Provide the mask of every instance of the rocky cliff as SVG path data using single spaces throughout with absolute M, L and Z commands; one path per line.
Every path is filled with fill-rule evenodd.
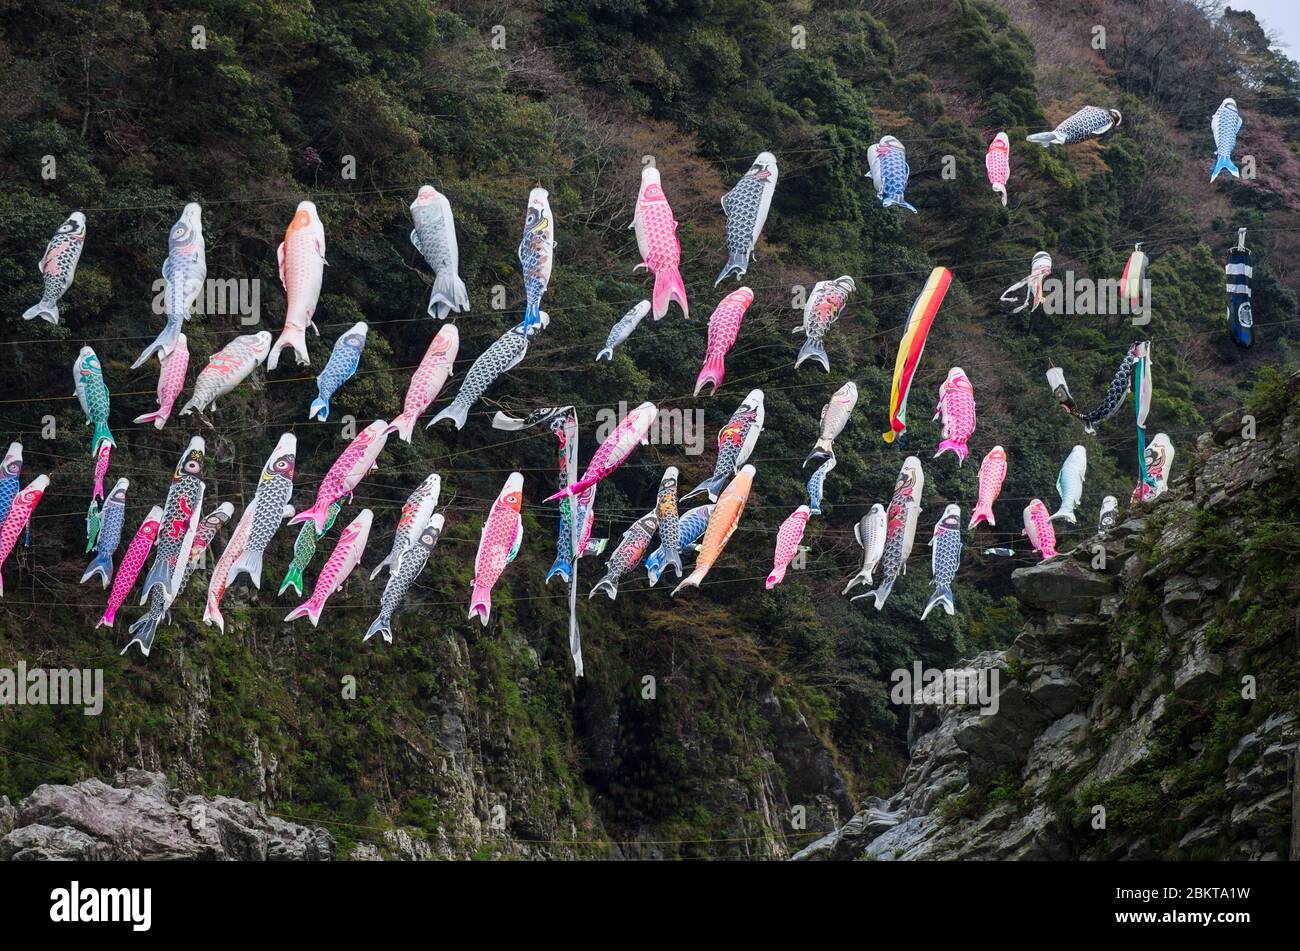
M 1223 420 L 1197 443 L 1197 452 L 1165 496 L 1130 510 L 1119 527 L 1051 560 L 1015 571 L 1014 582 L 1027 622 L 1009 650 L 981 653 L 960 666 L 966 680 L 996 669 L 1000 687 L 996 712 L 985 716 L 973 704 L 915 705 L 911 708 L 910 762 L 900 788 L 889 798 L 868 798 L 851 821 L 797 854 L 796 859 L 1277 859 L 1295 855 L 1295 811 L 1297 807 L 1298 672 L 1296 503 L 1300 484 L 1300 377 L 1262 386 L 1254 405 Z

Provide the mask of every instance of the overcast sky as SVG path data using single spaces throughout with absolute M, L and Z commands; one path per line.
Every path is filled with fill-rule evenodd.
M 1276 36 L 1278 44 L 1285 48 L 1287 55 L 1293 59 L 1300 59 L 1300 0 L 1227 0 L 1227 7 L 1239 10 L 1248 10 L 1254 13 L 1269 34 Z

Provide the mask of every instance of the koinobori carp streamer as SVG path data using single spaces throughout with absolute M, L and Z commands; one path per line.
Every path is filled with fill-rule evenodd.
M 277 368 L 280 354 L 286 348 L 292 348 L 299 366 L 311 363 L 306 343 L 306 330 L 310 327 L 316 329 L 313 322 L 323 282 L 324 267 L 327 263 L 324 229 L 313 201 L 302 201 L 298 206 L 277 252 L 280 281 L 288 298 L 283 330 L 266 358 L 267 369 L 272 372 Z
M 314 627 L 318 626 L 322 611 L 328 599 L 339 590 L 360 561 L 366 546 L 373 519 L 373 511 L 366 507 L 344 528 L 334 549 L 320 572 L 310 598 L 289 612 L 283 619 L 287 622 L 306 616 Z
M 31 320 L 37 317 L 57 326 L 60 317 L 59 302 L 72 283 L 84 245 L 86 234 L 86 218 L 81 212 L 73 212 L 60 226 L 48 244 L 38 264 L 43 281 L 42 297 L 38 303 L 27 309 L 22 315 L 24 320 Z
M 636 268 L 645 267 L 655 276 L 651 301 L 655 321 L 667 314 L 670 303 L 677 303 L 684 317 L 689 317 L 687 294 L 679 269 L 681 249 L 676 233 L 678 225 L 662 188 L 659 170 L 653 164 L 643 168 L 641 185 L 631 226 L 635 232 L 642 263 Z
M 681 502 L 700 494 L 707 494 L 710 501 L 714 502 L 727 483 L 736 475 L 752 453 L 762 432 L 765 418 L 764 395 L 762 389 L 753 389 L 736 409 L 726 424 L 719 430 L 717 442 L 718 451 L 714 469 L 711 476 L 681 497 Z
M 1004 131 L 999 131 L 988 146 L 985 162 L 987 177 L 993 191 L 998 194 L 1003 206 L 1007 206 L 1008 196 L 1006 186 L 1009 179 L 1009 138 Z
M 851 601 L 873 596 L 876 609 L 882 610 L 898 577 L 905 572 L 905 565 L 912 548 L 925 480 L 920 460 L 912 455 L 904 460 L 886 512 L 886 530 L 884 546 L 880 561 L 883 573 L 882 581 L 876 589 L 854 596 Z
M 410 207 L 414 227 L 409 239 L 435 274 L 427 309 L 428 316 L 443 320 L 456 312 L 468 311 L 470 307 L 468 292 L 458 272 L 459 254 L 453 213 L 448 199 L 431 185 L 422 185 Z
M 329 359 L 317 379 L 318 394 L 309 407 L 308 418 L 323 422 L 328 420 L 331 400 L 334 395 L 355 373 L 360 363 L 368 332 L 368 325 L 363 322 L 357 322 L 336 340 Z
M 477 617 L 485 627 L 490 619 L 492 590 L 506 567 L 517 556 L 523 537 L 523 525 L 521 513 L 524 477 L 515 471 L 509 475 L 500 493 L 490 509 L 481 531 L 479 547 L 476 557 L 468 617 Z
M 309 520 L 313 521 L 319 535 L 324 533 L 330 507 L 336 501 L 352 495 L 354 489 L 371 470 L 377 468 L 376 461 L 387 441 L 389 428 L 387 422 L 381 419 L 373 422 L 362 431 L 356 435 L 331 466 L 318 488 L 315 500 L 311 506 L 293 516 L 289 524 L 298 524 Z
M 722 199 L 721 204 L 727 218 L 726 239 L 728 259 L 715 281 L 715 287 L 729 276 L 734 275 L 738 279 L 746 273 L 756 245 L 766 221 L 779 174 L 775 155 L 765 151 L 758 155 L 748 171 Z
M 202 294 L 207 271 L 201 209 L 197 203 L 188 203 L 171 229 L 168 239 L 168 254 L 162 267 L 164 328 L 132 365 L 132 369 L 140 368 L 151 356 L 157 354 L 160 360 L 165 360 L 176 346 L 182 326 L 190 317 L 191 310 Z
M 1100 136 L 1119 126 L 1122 121 L 1122 115 L 1118 109 L 1108 109 L 1089 105 L 1083 107 L 1060 123 L 1055 129 L 1049 132 L 1030 134 L 1026 140 L 1047 148 L 1053 145 L 1073 144 L 1090 137 Z
M 455 324 L 447 323 L 442 326 L 432 339 L 412 377 L 404 400 L 402 412 L 394 418 L 389 428 L 390 432 L 396 432 L 403 442 L 411 443 L 415 425 L 419 418 L 438 396 L 447 379 L 451 376 L 459 348 L 459 333 Z
M 5 562 L 29 524 L 32 514 L 39 503 L 50 481 L 47 475 L 42 474 L 21 490 L 13 500 L 6 515 L 0 525 L 0 570 Z M 4 594 L 3 575 L 0 571 L 0 598 Z
M 674 597 L 685 588 L 691 587 L 698 588 L 727 544 L 738 525 L 752 487 L 756 469 L 751 465 L 745 465 L 723 491 L 714 507 L 700 545 L 700 551 L 692 572 L 678 584 L 672 593 Z
M 855 281 L 849 275 L 843 275 L 835 279 L 820 281 L 814 287 L 805 304 L 802 325 L 791 332 L 804 334 L 805 340 L 797 356 L 795 365 L 796 369 L 806 360 L 813 359 L 829 372 L 829 360 L 824 341 L 829 330 L 838 320 L 850 297 L 856 289 Z
M 715 394 L 725 375 L 725 357 L 735 342 L 746 312 L 753 301 L 753 291 L 747 287 L 741 287 L 727 295 L 717 306 L 710 318 L 708 326 L 706 350 L 703 364 L 696 381 L 694 395 L 698 396 L 705 386 L 709 386 Z

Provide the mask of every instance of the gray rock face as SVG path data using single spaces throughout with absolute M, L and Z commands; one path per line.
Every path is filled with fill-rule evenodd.
M 867 799 L 852 819 L 794 856 L 798 860 L 1226 858 L 1261 860 L 1300 856 L 1300 769 L 1296 766 L 1300 728 L 1295 710 L 1263 702 L 1266 693 L 1293 696 L 1294 684 L 1269 684 L 1270 654 L 1250 655 L 1250 643 L 1225 644 L 1233 629 L 1222 622 L 1226 605 L 1249 600 L 1248 581 L 1212 553 L 1193 557 L 1207 509 L 1224 536 L 1246 538 L 1256 527 L 1249 498 L 1275 481 L 1300 479 L 1300 411 L 1262 426 L 1257 438 L 1243 441 L 1233 424 L 1200 441 L 1205 457 L 1191 460 L 1168 493 L 1134 513 L 1104 537 L 1087 541 L 1071 552 L 1012 573 L 1015 590 L 1029 621 L 1008 651 L 963 661 L 961 666 L 1000 672 L 997 712 L 987 716 L 970 706 L 912 707 L 908 738 L 911 759 L 898 790 L 889 799 Z M 1258 681 L 1258 707 L 1243 708 L 1239 678 L 1245 672 Z M 1109 810 L 1105 830 L 1078 818 L 1101 803 Z M 1221 722 L 1242 731 L 1224 750 Z M 1235 719 L 1214 722 L 1214 710 L 1246 710 Z M 1290 381 L 1293 395 L 1300 390 L 1299 374 Z
M 225 860 L 320 861 L 334 858 L 335 842 L 325 829 L 299 825 L 269 815 L 259 806 L 224 797 L 184 796 L 170 787 L 164 774 L 130 769 L 116 776 L 112 786 L 92 778 L 73 785 L 41 785 L 13 809 L 12 827 L 0 840 L 0 858 L 11 860 L 158 860 L 162 859 Z

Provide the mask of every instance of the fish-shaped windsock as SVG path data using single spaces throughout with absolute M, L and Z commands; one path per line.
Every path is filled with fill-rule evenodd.
M 287 622 L 306 616 L 314 627 L 318 626 L 321 613 L 329 597 L 339 590 L 360 561 L 366 546 L 373 519 L 372 509 L 364 508 L 343 530 L 336 545 L 318 576 L 311 597 L 286 615 L 283 619 Z
M 603 591 L 613 601 L 617 598 L 619 584 L 622 577 L 639 564 L 658 528 L 658 516 L 652 511 L 643 516 L 627 529 L 618 545 L 610 556 L 605 576 L 593 586 L 589 594 L 589 600 L 599 591 Z
M 631 227 L 635 232 L 642 263 L 637 268 L 646 267 L 655 277 L 652 297 L 654 320 L 658 320 L 667 314 L 670 302 L 676 301 L 684 317 L 689 317 L 687 294 L 679 269 L 681 252 L 680 243 L 676 235 L 677 223 L 662 188 L 659 170 L 652 165 L 643 168 L 640 188 Z
M 632 410 L 605 439 L 593 455 L 581 479 L 543 500 L 549 503 L 562 498 L 575 496 L 594 486 L 621 466 L 638 446 L 647 443 L 647 435 L 659 412 L 655 404 L 647 401 Z
M 112 450 L 115 445 L 111 442 L 106 440 L 101 443 L 95 458 L 95 464 L 93 472 L 94 482 L 93 481 L 92 499 L 96 500 L 104 498 L 104 482 L 110 463 Z
M 90 552 L 95 546 L 102 523 L 102 514 L 97 500 L 92 499 L 86 518 L 87 544 L 85 551 Z
M 700 544 L 700 549 L 693 571 L 677 585 L 672 593 L 673 597 L 685 587 L 698 587 L 720 555 L 738 525 L 749 495 L 756 470 L 753 465 L 744 465 L 723 491 L 714 507 Z
M 1034 550 L 1041 553 L 1043 561 L 1057 554 L 1055 548 L 1056 540 L 1055 533 L 1047 507 L 1040 499 L 1035 498 L 1023 510 L 1023 534 L 1029 539 Z
M 766 221 L 779 174 L 775 155 L 765 151 L 758 155 L 748 171 L 722 199 L 721 204 L 727 219 L 726 239 L 728 259 L 715 281 L 715 286 L 733 273 L 738 279 L 746 273 L 756 245 Z
M 993 447 L 984 457 L 979 471 L 978 484 L 979 488 L 977 502 L 972 512 L 968 528 L 972 530 L 982 522 L 995 527 L 996 520 L 992 506 L 1000 493 L 1007 471 L 1007 454 L 1001 445 Z
M 778 529 L 774 553 L 773 567 L 765 581 L 765 588 L 771 590 L 783 580 L 790 565 L 798 553 L 810 514 L 809 506 L 801 505 L 786 518 Z
M 942 438 L 933 457 L 937 458 L 946 451 L 952 451 L 958 458 L 960 467 L 968 455 L 967 441 L 976 428 L 976 410 L 972 383 L 961 367 L 952 367 L 940 389 L 934 420 L 942 419 Z
M 1118 523 L 1119 510 L 1117 497 L 1108 494 L 1102 501 L 1099 515 L 1098 532 L 1104 535 L 1114 528 Z
M 1073 416 L 1078 416 L 1076 404 L 1070 391 L 1062 369 L 1051 365 L 1046 373 L 1046 378 L 1053 395 L 1060 403 L 1063 410 Z
M 883 207 L 899 206 L 917 214 L 917 209 L 905 200 L 905 192 L 911 170 L 906 159 L 906 150 L 900 140 L 890 134 L 868 148 L 869 177 L 873 180 L 876 193 Z
M 389 577 L 380 599 L 380 611 L 363 637 L 363 643 L 378 633 L 387 644 L 392 642 L 392 618 L 406 597 L 410 589 L 426 565 L 440 537 L 445 521 L 443 514 L 434 514 L 420 530 L 414 534 L 409 543 L 391 569 Z
M 467 290 L 458 273 L 459 255 L 453 214 L 448 198 L 429 185 L 422 185 L 410 208 L 414 226 L 409 239 L 435 274 L 427 309 L 430 318 L 444 319 L 454 312 L 468 311 L 470 307 Z
M 245 509 L 210 575 L 203 619 L 205 625 L 215 625 L 224 633 L 224 617 L 220 609 L 221 600 L 229 586 L 230 571 L 245 549 L 252 529 L 256 512 L 255 507 L 250 504 Z
M 704 533 L 714 507 L 711 503 L 694 507 L 679 516 L 680 550 L 685 550 L 695 545 Z M 646 560 L 648 582 L 651 587 L 655 586 L 670 559 L 666 544 L 662 543 Z
M 862 568 L 848 583 L 841 593 L 846 594 L 854 587 L 860 585 L 866 586 L 873 583 L 872 576 L 884 553 L 887 528 L 887 519 L 885 507 L 877 502 L 867 514 L 854 526 L 854 538 L 863 550 L 863 561 Z
M 132 365 L 132 369 L 137 369 L 156 353 L 162 361 L 168 356 L 176 345 L 183 323 L 189 319 L 192 308 L 202 293 L 207 272 L 201 208 L 197 203 L 188 203 L 168 234 L 168 255 L 162 267 L 164 286 L 162 300 L 165 324 L 157 338 L 146 348 Z
M 437 473 L 432 473 L 409 495 L 400 512 L 390 552 L 368 575 L 373 581 L 384 569 L 394 572 L 402 556 L 433 517 L 440 496 L 441 478 Z
M 627 312 L 611 327 L 604 346 L 598 353 L 595 359 L 597 363 L 603 359 L 612 361 L 614 349 L 627 340 L 642 320 L 651 311 L 651 301 L 642 300 Z
M 1074 525 L 1077 521 L 1074 510 L 1080 502 L 1087 468 L 1087 456 L 1085 446 L 1075 445 L 1059 470 L 1056 489 L 1061 501 L 1058 510 L 1049 517 L 1053 520 L 1062 519 Z
M 313 521 L 319 534 L 323 534 L 329 517 L 328 512 L 334 502 L 345 497 L 350 497 L 356 487 L 371 470 L 377 468 L 376 461 L 385 446 L 388 436 L 388 425 L 383 419 L 374 421 L 352 439 L 336 459 L 319 485 L 314 503 L 310 507 L 299 512 L 290 520 L 290 524 L 299 524 L 309 520 Z
M 987 177 L 993 191 L 998 194 L 1004 207 L 1008 204 L 1008 196 L 1006 186 L 1009 179 L 1009 138 L 1004 131 L 999 131 L 989 145 L 985 159 Z
M 1084 430 L 1090 434 L 1095 433 L 1097 426 L 1115 416 L 1121 407 L 1132 386 L 1135 367 L 1148 351 L 1146 342 L 1137 342 L 1131 345 L 1116 372 L 1101 403 L 1094 409 L 1086 413 L 1074 413 L 1084 425 Z M 1071 405 L 1066 404 L 1067 412 Z
M 177 463 L 163 508 L 163 515 L 152 564 L 143 584 L 141 603 L 145 603 L 155 588 L 161 590 L 166 606 L 170 605 L 179 589 L 179 582 L 185 568 L 201 515 L 200 511 L 205 487 L 202 477 L 205 458 L 205 441 L 196 435 L 190 442 Z
M 837 466 L 837 460 L 833 452 L 819 466 L 808 480 L 807 489 L 811 514 L 821 516 L 826 480 L 829 474 Z
M 294 216 L 277 251 L 279 274 L 287 299 L 284 328 L 266 358 L 268 372 L 277 369 L 280 352 L 287 347 L 292 347 L 299 366 L 310 364 L 306 341 L 306 330 L 313 322 L 323 281 L 324 268 L 327 263 L 324 229 L 313 202 L 303 201 L 298 205 Z
M 484 627 L 490 618 L 492 590 L 505 568 L 517 556 L 523 537 L 523 524 L 521 514 L 524 480 L 522 474 L 514 471 L 506 480 L 502 489 L 492 506 L 482 528 L 476 559 L 468 617 L 472 619 L 477 616 Z
M 252 373 L 254 369 L 266 359 L 271 346 L 271 334 L 265 330 L 254 334 L 239 336 L 209 358 L 209 362 L 197 376 L 191 398 L 181 409 L 180 415 L 187 415 L 195 411 L 203 413 L 209 409 L 215 409 L 217 400 L 231 392 Z
M 1039 251 L 1033 256 L 1029 275 L 1007 288 L 999 299 L 1004 302 L 1014 302 L 1017 292 L 1023 289 L 1025 294 L 1024 301 L 1010 312 L 1017 313 L 1028 309 L 1031 314 L 1040 306 L 1043 296 L 1043 282 L 1052 272 L 1052 258 L 1046 251 Z
M 560 499 L 560 509 L 563 514 L 567 502 L 575 502 L 572 507 L 574 523 L 574 532 L 578 558 L 602 554 L 608 543 L 608 538 L 592 539 L 594 524 L 594 503 L 597 486 L 593 485 L 570 499 Z
M 855 383 L 848 381 L 839 388 L 821 410 L 819 426 L 819 434 L 813 449 L 805 459 L 802 466 L 805 467 L 811 462 L 819 464 L 834 455 L 833 444 L 849 420 L 858 398 L 858 391 Z
M 539 408 L 521 419 L 499 412 L 494 417 L 492 425 L 499 430 L 518 431 L 538 425 L 545 425 L 557 438 L 557 465 L 559 477 L 559 488 L 562 493 L 569 483 L 577 480 L 577 455 L 578 421 L 576 411 L 573 406 Z M 585 504 L 589 511 L 595 492 L 594 486 L 577 496 L 560 499 L 560 522 L 557 534 L 556 557 L 546 576 L 546 584 L 557 575 L 567 582 L 571 580 L 575 556 L 576 532 L 580 532 L 579 519 L 581 505 Z M 604 548 L 604 540 L 593 550 L 586 550 L 587 541 L 583 539 L 583 550 L 576 551 L 576 557 L 597 553 Z
M 246 544 L 238 559 L 231 565 L 227 584 L 231 584 L 243 573 L 247 573 L 253 586 L 260 589 L 263 557 L 265 551 L 284 520 L 294 513 L 290 503 L 296 464 L 296 437 L 288 432 L 281 436 L 264 465 L 250 506 L 254 511 L 252 527 Z
M 1229 97 L 1223 100 L 1211 118 L 1211 126 L 1216 148 L 1216 160 L 1212 169 L 1210 181 L 1214 181 L 1220 173 L 1226 170 L 1234 177 L 1240 178 L 1239 170 L 1231 158 L 1243 123 L 1235 100 Z
M 1244 348 L 1252 346 L 1254 341 L 1252 295 L 1251 283 L 1253 275 L 1252 255 L 1244 245 L 1245 229 L 1239 229 L 1239 238 L 1237 246 L 1231 249 L 1225 271 L 1228 301 L 1227 320 L 1230 337 L 1237 346 Z
M 282 594 L 288 589 L 292 587 L 297 595 L 301 596 L 303 592 L 304 572 L 314 556 L 319 540 L 332 526 L 342 506 L 342 501 L 336 501 L 327 509 L 327 518 L 324 529 L 318 532 L 314 521 L 303 522 L 293 548 L 293 557 L 277 593 Z
M 1175 450 L 1168 436 L 1164 433 L 1158 433 L 1146 447 L 1144 455 L 1144 466 L 1154 485 L 1140 480 L 1130 500 L 1130 504 L 1148 501 L 1162 495 L 1166 490 L 1175 454 Z
M 725 356 L 735 342 L 746 312 L 753 301 L 753 291 L 747 287 L 741 287 L 727 295 L 717 306 L 710 318 L 708 326 L 706 351 L 702 367 L 697 377 L 694 393 L 696 397 L 707 384 L 715 394 L 725 375 Z
M 553 219 L 547 190 L 536 186 L 529 194 L 523 233 L 518 248 L 518 257 L 521 264 L 526 301 L 525 312 L 520 327 L 525 335 L 542 320 L 540 304 L 548 285 L 554 261 L 554 249 L 556 245 Z
M 100 513 L 101 523 L 95 542 L 95 555 L 80 578 L 80 583 L 84 583 L 92 577 L 99 576 L 103 587 L 107 589 L 113 574 L 113 558 L 120 544 L 125 518 L 125 509 L 129 480 L 121 477 L 110 491 Z
M 1126 263 L 1121 275 L 1120 294 L 1131 310 L 1140 307 L 1148 293 L 1146 286 L 1146 278 L 1149 261 L 1148 256 L 1140 250 L 1142 242 L 1137 242 Z
M 217 534 L 233 513 L 233 504 L 226 501 L 201 519 L 197 528 L 183 574 L 178 584 L 176 595 L 180 595 L 192 575 L 203 566 L 207 550 Z M 149 607 L 147 613 L 129 626 L 130 639 L 119 654 L 126 655 L 132 646 L 137 646 L 143 656 L 149 657 L 161 621 L 169 615 L 169 604 L 158 587 L 149 593 Z
M 461 387 L 454 400 L 427 423 L 426 428 L 432 427 L 444 419 L 452 421 L 458 430 L 464 427 L 469 410 L 501 375 L 517 366 L 526 356 L 532 338 L 549 325 L 549 316 L 543 311 L 532 324 L 526 320 L 508 330 L 488 347 L 474 362 L 462 382 Z
M 923 621 L 935 606 L 942 605 L 945 613 L 951 616 L 955 611 L 952 589 L 952 584 L 959 568 L 962 546 L 960 523 L 961 519 L 961 508 L 953 503 L 946 507 L 942 516 L 935 526 L 932 538 L 932 583 L 935 589 L 920 616 Z
M 60 226 L 48 244 L 38 264 L 43 280 L 43 292 L 39 302 L 26 310 L 23 315 L 24 321 L 39 317 L 52 324 L 58 324 L 60 314 L 58 303 L 72 283 L 83 248 L 86 234 L 85 216 L 80 212 L 74 212 Z
M 805 303 L 802 325 L 794 329 L 791 333 L 803 333 L 806 339 L 797 356 L 795 367 L 799 367 L 805 360 L 812 358 L 829 373 L 829 360 L 824 344 L 826 334 L 838 319 L 856 287 L 854 280 L 847 274 L 834 279 L 817 282 Z
M 231 502 L 223 502 L 201 519 L 190 552 L 185 571 L 181 580 L 180 587 L 182 591 L 192 575 L 205 566 L 207 555 L 216 536 L 229 521 L 235 511 Z
M 23 463 L 23 448 L 20 442 L 12 442 L 0 463 L 0 523 L 4 519 L 19 491 L 21 474 Z
M 328 361 L 317 378 L 318 396 L 311 403 L 308 418 L 323 421 L 328 419 L 331 399 L 338 389 L 354 375 L 360 363 L 368 331 L 368 325 L 364 322 L 357 322 L 336 340 Z
M 952 280 L 951 271 L 943 267 L 936 267 L 932 271 L 922 291 L 912 305 L 896 358 L 890 397 L 890 431 L 881 435 L 885 442 L 892 443 L 906 431 L 906 410 L 911 385 L 920 363 L 929 331 Z
M 1045 148 L 1055 145 L 1072 144 L 1092 136 L 1101 136 L 1122 123 L 1122 113 L 1116 109 L 1109 109 L 1093 106 L 1085 106 L 1064 120 L 1053 131 L 1028 135 L 1026 141 L 1035 143 Z
M 74 391 L 84 413 L 87 425 L 93 425 L 91 444 L 91 456 L 98 454 L 103 442 L 116 447 L 116 442 L 108 426 L 110 407 L 110 394 L 103 375 L 100 359 L 91 347 L 83 346 L 73 364 Z
M 0 569 L 2 567 L 28 525 L 33 512 L 39 503 L 50 480 L 47 475 L 42 474 L 32 481 L 15 496 L 0 526 Z M 0 597 L 3 597 L 3 578 L 0 574 Z
M 116 614 L 128 596 L 156 541 L 161 525 L 162 507 L 154 505 L 142 522 L 129 545 L 119 568 L 114 576 L 107 607 L 96 627 L 114 625 Z
M 414 427 L 420 416 L 437 397 L 447 379 L 451 376 L 459 347 L 458 329 L 455 324 L 447 323 L 442 326 L 434 336 L 412 377 L 405 397 L 402 412 L 390 423 L 390 432 L 396 432 L 401 440 L 409 444 L 412 438 Z
M 670 465 L 665 471 L 657 493 L 655 513 L 661 542 L 660 549 L 664 556 L 657 570 L 662 571 L 671 566 L 675 569 L 677 578 L 681 578 L 683 571 L 681 556 L 682 539 L 677 497 L 678 489 L 678 468 Z
M 876 589 L 853 597 L 854 601 L 868 596 L 873 597 L 876 610 L 882 609 L 887 600 L 898 577 L 905 572 L 906 561 L 911 552 L 920 511 L 922 494 L 925 480 L 920 460 L 912 455 L 904 460 L 886 514 L 886 531 L 881 563 L 883 575 L 882 581 Z
M 151 422 L 156 429 L 162 429 L 170 417 L 175 401 L 183 390 L 190 357 L 186 335 L 180 332 L 176 337 L 168 354 L 161 358 L 157 391 L 158 409 L 135 418 L 134 422 L 138 424 Z
M 715 501 L 725 486 L 739 471 L 751 454 L 763 429 L 765 415 L 763 390 L 754 388 L 737 408 L 718 434 L 718 454 L 712 476 L 680 498 L 680 502 L 700 494 L 707 494 L 710 501 Z

